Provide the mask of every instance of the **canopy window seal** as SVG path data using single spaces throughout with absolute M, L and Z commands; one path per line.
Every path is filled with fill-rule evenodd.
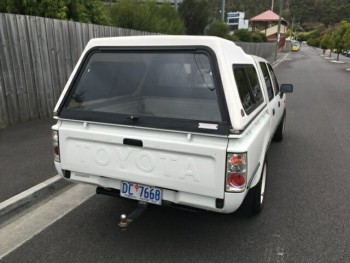
M 176 130 L 180 129 L 184 131 L 228 135 L 231 125 L 215 53 L 207 46 L 176 46 L 169 47 L 96 47 L 86 53 L 75 76 L 69 85 L 69 89 L 55 113 L 60 118 L 66 118 L 89 121 L 95 121 L 116 124 Z M 98 74 L 96 63 L 116 63 L 123 60 L 118 60 L 119 54 L 124 57 L 123 63 L 143 62 L 148 63 L 145 69 L 135 69 L 133 80 L 137 79 L 137 74 L 145 74 L 142 78 L 142 85 L 149 85 L 141 88 L 148 88 L 150 93 L 142 96 L 139 100 L 147 100 L 148 105 L 153 105 L 155 101 L 161 98 L 168 98 L 161 103 L 165 106 L 170 99 L 177 100 L 176 112 L 183 112 L 179 115 L 175 113 L 154 114 L 150 111 L 140 114 L 135 110 L 128 112 L 126 105 L 124 111 L 115 111 L 108 109 L 102 99 L 95 99 L 91 102 L 91 95 L 79 87 L 83 81 L 90 85 L 86 79 L 88 74 Z M 193 63 L 191 68 L 185 64 L 183 69 L 192 80 L 197 79 L 197 83 L 201 83 L 202 87 L 174 85 L 180 89 L 168 89 L 157 87 L 167 78 L 161 74 L 152 74 L 153 70 L 164 69 L 167 65 L 172 66 L 174 62 L 168 61 L 168 56 L 187 58 L 189 62 L 180 63 Z M 128 105 L 139 104 L 134 95 L 128 91 L 129 95 L 123 97 L 124 102 L 133 99 Z M 107 100 L 115 100 L 115 103 L 119 103 L 123 100 L 113 99 L 113 96 L 104 95 Z M 199 110 L 200 105 L 206 105 L 207 110 Z M 77 94 L 84 94 L 79 99 L 75 100 Z M 97 58 L 108 54 L 108 58 L 105 62 L 103 57 Z M 151 56 L 154 61 L 147 60 L 146 56 Z M 95 86 L 89 89 L 97 93 Z M 126 77 L 122 70 L 119 76 Z M 183 80 L 176 77 L 173 81 L 181 81 Z M 188 103 L 187 107 L 182 107 L 182 103 Z M 186 85 L 191 85 L 191 82 L 182 82 Z M 107 70 L 111 70 L 115 67 L 108 66 Z M 135 93 L 140 87 L 135 85 Z M 144 109 L 145 105 L 140 105 L 139 109 Z M 167 71 L 172 73 L 172 79 L 175 75 L 173 71 Z M 106 81 L 106 79 L 100 76 L 101 80 Z M 129 62 L 124 59 L 132 58 Z M 99 69 L 101 73 L 103 77 L 103 70 Z M 160 95 L 165 92 L 170 94 Z M 189 54 L 193 54 L 191 60 Z M 194 72 L 198 72 L 195 78 Z M 140 56 L 144 58 L 137 60 Z M 116 57 L 117 62 L 113 61 Z

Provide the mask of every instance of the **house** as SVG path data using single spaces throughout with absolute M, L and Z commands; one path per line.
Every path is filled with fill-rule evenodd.
M 266 35 L 268 40 L 268 42 L 272 43 L 277 42 L 278 36 L 278 29 L 279 15 L 270 10 L 268 10 L 250 19 L 251 24 L 253 33 L 254 32 L 260 32 Z M 284 47 L 287 33 L 287 29 L 288 23 L 282 16 L 281 18 L 280 33 L 279 45 L 279 49 Z
M 245 17 L 245 13 L 243 12 L 228 12 L 227 15 L 227 26 L 228 24 L 231 30 L 242 29 L 248 29 L 249 21 L 249 20 L 244 19 Z

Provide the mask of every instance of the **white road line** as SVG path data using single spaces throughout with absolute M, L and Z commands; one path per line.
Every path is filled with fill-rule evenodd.
M 288 57 L 289 53 L 288 53 L 276 61 L 275 62 L 272 66 L 274 67 L 272 68 L 275 68 L 283 61 Z
M 0 260 L 7 255 L 12 252 L 39 233 L 57 221 L 78 206 L 85 202 L 95 194 L 95 187 L 90 185 L 78 184 L 40 206 L 20 217 L 15 219 L 0 229 L 0 238 L 1 242 L 0 251 Z

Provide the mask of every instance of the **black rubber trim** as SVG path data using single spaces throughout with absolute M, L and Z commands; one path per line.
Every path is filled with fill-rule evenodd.
M 105 123 L 124 125 L 131 126 L 135 126 L 173 130 L 177 130 L 189 132 L 224 135 L 229 135 L 232 127 L 229 115 L 217 60 L 215 53 L 212 49 L 206 46 L 168 46 L 166 47 L 152 46 L 141 47 L 95 47 L 88 51 L 85 55 L 62 101 L 58 108 L 57 114 L 60 118 L 67 119 Z M 144 116 L 136 119 L 130 119 L 129 115 L 110 113 L 89 111 L 75 110 L 65 108 L 74 91 L 76 85 L 82 76 L 83 70 L 87 64 L 91 56 L 96 53 L 123 52 L 129 52 L 195 52 L 207 54 L 213 67 L 214 79 L 216 90 L 222 121 L 220 122 L 213 122 L 205 120 L 191 120 L 164 118 L 148 116 Z M 198 122 L 204 122 L 210 124 L 218 124 L 218 129 L 216 130 L 198 128 Z
M 250 186 L 255 177 L 258 170 L 261 165 L 260 161 L 257 165 L 257 166 L 254 171 L 250 180 L 247 186 L 247 189 L 250 189 Z
M 134 146 L 143 147 L 143 142 L 140 140 L 134 139 L 130 139 L 127 138 L 123 139 L 123 144 L 126 145 Z
M 221 199 L 217 198 L 216 201 L 216 208 L 221 209 L 224 207 L 224 199 Z

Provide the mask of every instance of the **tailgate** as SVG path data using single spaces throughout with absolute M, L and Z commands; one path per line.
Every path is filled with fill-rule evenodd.
M 182 191 L 217 198 L 224 198 L 226 153 L 228 139 L 224 136 L 185 133 L 144 128 L 101 124 L 73 121 L 63 121 L 59 129 L 61 161 L 61 169 L 78 173 L 95 175 L 154 186 L 178 191 Z M 119 190 L 119 184 L 114 187 Z

